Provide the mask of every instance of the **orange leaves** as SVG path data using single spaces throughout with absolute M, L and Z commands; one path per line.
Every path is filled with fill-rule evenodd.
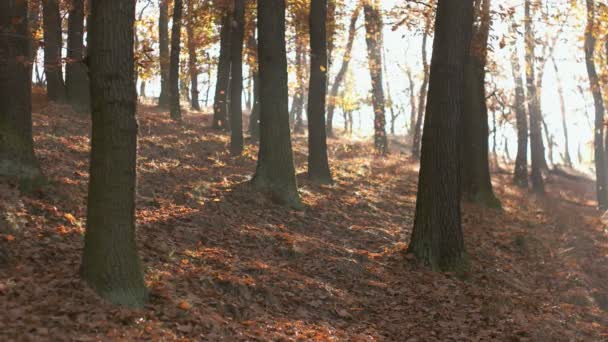
M 182 310 L 187 311 L 191 309 L 192 309 L 192 305 L 189 302 L 185 301 L 180 301 L 178 305 L 178 308 Z
M 4 234 L 4 240 L 8 241 L 6 242 L 11 242 L 15 240 L 15 236 L 14 236 L 10 234 L 6 234 L 5 236 Z

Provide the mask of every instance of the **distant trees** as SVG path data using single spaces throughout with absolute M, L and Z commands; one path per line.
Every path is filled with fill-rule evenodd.
M 528 188 L 528 122 L 525 99 L 524 83 L 522 79 L 521 66 L 517 45 L 515 43 L 512 49 L 511 61 L 513 78 L 515 86 L 514 107 L 516 119 L 517 135 L 517 151 L 514 172 L 514 184 L 519 187 Z M 517 25 L 513 22 L 511 32 L 515 33 Z
M 183 16 L 183 0 L 174 0 L 174 8 L 172 24 L 171 49 L 170 56 L 170 72 L 169 76 L 170 86 L 170 110 L 171 118 L 178 121 L 182 118 L 180 103 L 180 64 L 181 42 L 182 14 Z
M 31 97 L 31 65 L 29 61 L 31 44 L 28 39 L 22 39 L 29 36 L 28 23 L 28 5 L 26 1 L 1 1 L 0 6 L 0 161 L 0 176 L 23 181 L 32 181 L 42 176 L 34 151 L 32 132 Z
M 409 251 L 418 259 L 436 270 L 459 271 L 466 267 L 466 256 L 461 225 L 460 200 L 460 152 L 458 144 L 460 139 L 463 110 L 464 71 L 469 52 L 473 19 L 473 0 L 439 0 L 437 10 L 432 60 L 430 70 L 430 84 L 425 116 L 415 220 Z
M 372 105 L 374 112 L 374 144 L 377 152 L 381 154 L 388 154 L 388 140 L 386 132 L 385 99 L 383 87 L 382 62 L 383 45 L 382 30 L 383 25 L 380 10 L 380 1 L 376 0 L 365 0 L 363 4 L 365 21 L 367 50 L 368 54 L 368 62 L 372 86 Z
M 87 225 L 81 271 L 82 279 L 101 296 L 112 303 L 134 307 L 143 307 L 147 294 L 135 240 L 135 205 L 137 124 L 135 116 L 136 104 L 134 57 L 133 49 L 134 41 L 135 0 L 92 1 L 89 28 L 89 58 L 92 105 L 92 128 L 90 174 L 87 213 Z
M 288 87 L 287 62 L 285 40 L 285 0 L 258 0 L 258 46 L 260 85 L 260 145 L 256 172 L 252 182 L 255 188 L 268 193 L 276 201 L 285 205 L 296 208 L 302 207 L 297 189 L 288 115 Z
M 159 53 L 160 75 L 160 87 L 159 106 L 164 107 L 169 107 L 169 101 L 170 85 L 169 81 L 170 67 L 169 33 L 169 0 L 159 0 L 159 18 L 158 25 L 159 33 L 158 31 Z
M 229 105 L 230 117 L 231 136 L 230 151 L 232 155 L 241 155 L 244 147 L 243 135 L 242 108 L 243 76 L 243 47 L 245 24 L 245 0 L 234 0 L 234 11 L 232 21 L 232 30 L 230 60 L 231 67 L 230 68 L 231 79 L 230 84 L 230 101 Z
M 327 0 L 311 0 L 309 21 L 310 33 L 310 75 L 308 105 L 308 146 L 309 150 L 308 157 L 308 176 L 312 181 L 329 185 L 332 181 L 327 152 L 327 140 L 325 122 L 325 110 L 327 91 L 327 79 L 328 65 L 326 20 L 327 16 Z
M 83 61 L 84 57 L 84 30 L 85 8 L 84 0 L 72 0 L 69 12 L 68 25 L 67 60 L 65 74 L 66 79 L 65 82 L 68 100 L 77 111 L 88 113 L 90 110 L 90 102 L 88 72 L 87 68 Z
M 188 47 L 188 66 L 190 77 L 191 108 L 195 110 L 200 110 L 198 83 L 198 76 L 199 74 L 197 62 L 197 45 L 194 32 L 195 30 L 195 10 L 194 1 L 187 1 L 188 10 L 187 17 L 188 18 L 186 27 L 187 31 Z
M 228 129 L 228 89 L 230 81 L 230 77 L 231 59 L 230 55 L 231 51 L 231 15 L 228 9 L 224 9 L 225 12 L 221 19 L 220 44 L 220 54 L 218 60 L 217 75 L 214 102 L 213 128 L 218 129 Z
M 585 40 L 584 45 L 586 66 L 591 90 L 593 96 L 595 112 L 594 148 L 597 198 L 599 208 L 608 209 L 608 186 L 606 152 L 604 148 L 604 140 L 605 124 L 604 117 L 605 113 L 604 100 L 601 92 L 601 88 L 595 64 L 595 54 L 596 40 L 594 30 L 596 26 L 596 15 L 595 2 L 592 0 L 586 0 L 587 18 L 587 23 L 584 36 Z
M 62 46 L 62 31 L 61 24 L 62 24 L 59 5 L 59 0 L 47 0 L 43 2 L 43 20 L 44 42 L 44 59 L 45 71 L 47 82 L 47 91 L 49 100 L 55 102 L 65 102 L 67 99 L 65 85 L 63 78 L 62 65 L 62 56 L 61 52 Z

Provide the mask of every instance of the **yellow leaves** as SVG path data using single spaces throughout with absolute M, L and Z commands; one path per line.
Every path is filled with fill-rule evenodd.
M 327 70 L 328 69 L 324 66 L 322 65 L 321 64 L 320 69 L 322 72 L 326 72 Z
M 65 215 L 64 213 L 64 217 L 70 224 L 74 225 L 77 225 L 78 221 L 72 214 L 68 213 L 66 213 Z

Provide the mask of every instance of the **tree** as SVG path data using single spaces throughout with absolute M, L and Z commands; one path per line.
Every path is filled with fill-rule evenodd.
M 62 38 L 61 19 L 59 5 L 59 0 L 47 0 L 43 2 L 43 20 L 44 42 L 44 57 L 45 71 L 47 82 L 47 91 L 49 100 L 55 102 L 65 102 L 67 98 L 62 69 L 62 57 L 61 53 L 62 43 Z
M 374 143 L 376 151 L 381 154 L 388 154 L 388 140 L 386 132 L 385 101 L 383 86 L 382 63 L 382 20 L 380 12 L 380 2 L 377 0 L 366 0 L 363 7 L 364 11 L 368 57 L 368 62 L 372 86 L 372 104 L 374 112 Z
M 424 119 L 425 103 L 426 105 L 429 77 L 429 67 L 427 55 L 427 42 L 431 32 L 432 17 L 429 13 L 426 17 L 426 22 L 422 40 L 422 51 L 423 77 L 423 81 L 420 87 L 418 109 L 418 113 L 413 131 L 414 131 L 412 143 L 412 156 L 417 159 L 420 157 L 420 145 L 422 137 L 422 127 Z
M 133 307 L 142 307 L 147 295 L 135 240 L 135 207 L 137 123 L 135 116 L 137 100 L 134 78 L 134 59 L 133 48 L 135 0 L 108 0 L 104 1 L 92 1 L 89 29 L 90 38 L 89 57 L 92 105 L 92 125 L 90 176 L 87 213 L 87 226 L 81 272 L 84 280 L 103 298 L 113 303 Z
M 465 89 L 463 117 L 462 152 L 462 187 L 463 193 L 467 199 L 489 207 L 500 208 L 500 202 L 495 196 L 492 185 L 489 164 L 489 146 L 488 141 L 489 137 L 488 114 L 485 85 L 486 81 L 486 70 L 488 50 L 488 42 L 491 23 L 490 9 L 491 5 L 491 0 L 477 0 L 476 15 L 479 19 L 474 27 L 469 57 L 465 66 Z
M 171 118 L 177 121 L 181 120 L 182 116 L 181 114 L 179 86 L 180 70 L 181 36 L 183 5 L 183 0 L 175 0 L 174 5 L 171 42 L 170 67 L 170 108 Z
M 86 112 L 90 111 L 90 101 L 88 72 L 87 68 L 83 60 L 84 56 L 84 27 L 85 9 L 84 0 L 72 0 L 69 13 L 68 24 L 68 30 L 67 57 L 65 81 L 67 96 L 68 100 L 77 111 Z
M 191 108 L 195 110 L 200 110 L 198 83 L 198 79 L 199 71 L 197 65 L 197 52 L 196 54 L 197 45 L 194 32 L 195 28 L 195 22 L 194 1 L 187 1 L 188 11 L 188 20 L 186 28 L 187 29 L 188 49 L 188 66 L 190 77 L 191 87 Z
M 596 26 L 595 3 L 593 0 L 586 0 L 587 14 L 587 24 L 585 28 L 584 42 L 585 58 L 586 66 L 589 79 L 590 87 L 593 97 L 595 109 L 594 149 L 596 176 L 596 187 L 598 203 L 599 207 L 604 210 L 608 209 L 608 195 L 606 167 L 606 157 L 603 144 L 604 134 L 604 121 L 605 109 L 598 76 L 595 64 L 595 55 L 596 39 L 594 35 Z
M 288 84 L 287 63 L 285 39 L 285 0 L 258 0 L 258 46 L 260 85 L 260 146 L 256 173 L 252 181 L 255 188 L 269 193 L 276 202 L 298 209 L 302 208 L 297 189 L 288 115 Z
M 307 110 L 308 112 L 308 146 L 309 150 L 308 159 L 308 176 L 312 181 L 324 184 L 332 184 L 332 179 L 328 161 L 327 148 L 327 140 L 325 122 L 325 110 L 327 90 L 327 74 L 328 66 L 326 20 L 327 16 L 327 0 L 312 0 L 311 5 L 309 18 L 310 34 L 310 70 L 309 93 Z
M 430 72 L 429 94 L 426 108 L 415 219 L 409 250 L 415 257 L 435 270 L 448 271 L 458 271 L 466 267 L 466 256 L 461 225 L 460 200 L 460 162 L 458 146 L 463 109 L 464 70 L 469 51 L 473 19 L 473 0 L 439 0 L 437 10 L 433 51 Z
M 214 105 L 213 128 L 218 129 L 228 129 L 228 88 L 230 80 L 231 59 L 230 55 L 231 47 L 231 16 L 228 10 L 224 9 L 225 12 L 222 17 L 221 21 L 220 44 L 220 53 L 218 61 L 216 87 L 214 101 Z
M 306 60 L 305 58 L 304 43 L 301 39 L 296 45 L 295 61 L 296 65 L 296 92 L 293 98 L 290 114 L 290 122 L 293 122 L 294 132 L 300 134 L 304 132 L 304 125 L 303 116 L 305 96 L 305 68 Z
M 554 57 L 551 58 L 555 73 L 556 77 L 556 84 L 558 92 L 560 107 L 562 126 L 564 137 L 564 152 L 562 158 L 567 167 L 573 168 L 571 156 L 569 150 L 569 139 L 567 117 L 563 84 L 556 61 Z
M 348 36 L 343 57 L 341 66 L 333 82 L 329 96 L 329 103 L 327 109 L 327 124 L 326 128 L 328 136 L 333 136 L 333 119 L 338 95 L 341 86 L 347 73 L 352 57 L 352 50 L 356 34 L 356 24 L 360 14 L 361 7 L 359 2 L 352 15 L 349 26 Z
M 526 78 L 527 96 L 530 130 L 530 144 L 532 164 L 531 167 L 531 176 L 533 191 L 539 194 L 544 193 L 544 182 L 542 174 L 542 169 L 545 164 L 544 151 L 542 136 L 542 124 L 540 104 L 535 79 L 535 55 L 536 41 L 534 35 L 532 23 L 532 17 L 531 0 L 525 0 L 524 8 L 525 12 L 525 39 L 526 51 L 525 55 L 526 69 Z
M 255 29 L 253 29 L 251 34 L 247 40 L 247 48 L 249 56 L 248 60 L 250 61 L 249 67 L 251 71 L 251 76 L 253 79 L 253 101 L 250 118 L 248 131 L 252 138 L 257 142 L 259 138 L 259 122 L 260 116 L 259 95 L 259 76 L 257 52 L 258 46 L 257 40 L 255 36 Z
M 159 106 L 164 107 L 169 107 L 170 84 L 169 80 L 170 68 L 169 32 L 168 21 L 169 23 L 169 0 L 160 0 L 159 7 L 158 35 L 159 47 L 160 75 L 161 84 L 160 85 L 161 90 L 159 98 Z
M 522 79 L 521 66 L 516 41 L 512 50 L 511 61 L 512 71 L 515 87 L 515 97 L 514 108 L 516 117 L 517 137 L 517 152 L 514 171 L 514 184 L 519 187 L 528 188 L 528 123 L 525 100 L 524 84 Z M 512 24 L 512 33 L 516 34 L 516 23 Z
M 242 155 L 244 142 L 243 143 L 242 102 L 243 80 L 242 72 L 243 66 L 243 46 L 244 36 L 245 14 L 245 0 L 234 0 L 234 6 L 231 43 L 231 67 L 230 100 L 229 111 L 230 109 L 231 137 L 230 150 L 232 155 Z
M 0 6 L 0 99 L 0 161 L 0 176 L 23 181 L 30 181 L 35 180 L 42 176 L 39 165 L 34 153 L 32 130 L 31 99 L 31 66 L 29 62 L 31 45 L 29 40 L 22 37 L 29 37 L 28 22 L 28 5 L 26 1 L 1 1 Z

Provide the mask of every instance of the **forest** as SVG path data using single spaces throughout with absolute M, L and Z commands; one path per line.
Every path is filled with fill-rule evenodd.
M 607 341 L 608 335 L 608 4 L 604 0 L 1 0 L 0 5 L 0 341 Z

